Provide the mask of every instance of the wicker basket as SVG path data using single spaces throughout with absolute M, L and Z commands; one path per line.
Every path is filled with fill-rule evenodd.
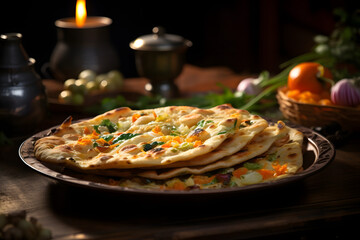
M 308 104 L 297 102 L 287 97 L 285 92 L 287 87 L 282 87 L 277 90 L 277 99 L 280 106 L 280 110 L 286 119 L 298 124 L 308 127 L 319 127 L 324 126 L 335 123 L 339 123 L 343 129 L 350 130 L 355 130 L 360 131 L 360 108 L 356 108 L 335 106 L 320 105 L 312 104 Z

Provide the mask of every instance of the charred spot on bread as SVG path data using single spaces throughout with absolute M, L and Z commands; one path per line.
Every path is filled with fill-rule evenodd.
M 100 158 L 101 161 L 106 161 L 112 158 L 114 156 L 109 155 L 106 155 L 101 157 Z
M 278 129 L 280 129 L 280 130 L 284 128 L 285 128 L 285 123 L 281 121 L 278 121 L 277 124 Z
M 139 148 L 135 145 L 133 144 L 125 146 L 119 151 L 127 152 L 130 152 L 135 150 Z
M 221 110 L 232 109 L 232 106 L 229 104 L 223 104 L 216 107 L 217 108 Z
M 296 153 L 292 153 L 288 155 L 288 158 L 292 159 L 290 158 L 296 158 L 298 154 Z
M 165 149 L 160 147 L 156 148 L 154 148 L 148 151 L 155 155 L 157 155 L 165 152 Z
M 127 107 L 121 107 L 117 108 L 113 111 L 117 112 L 126 111 L 130 111 L 131 109 Z

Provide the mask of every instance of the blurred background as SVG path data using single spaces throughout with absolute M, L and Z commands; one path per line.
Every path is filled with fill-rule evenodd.
M 106 16 L 113 20 L 111 32 L 112 41 L 115 46 L 121 61 L 121 70 L 126 77 L 137 77 L 133 50 L 129 48 L 129 43 L 141 35 L 150 34 L 153 27 L 159 25 L 164 27 L 168 33 L 180 35 L 192 41 L 194 46 L 189 49 L 187 56 L 187 62 L 201 67 L 220 66 L 225 66 L 240 74 L 257 73 L 265 69 L 275 74 L 279 71 L 278 67 L 280 63 L 298 55 L 309 51 L 314 44 L 313 37 L 318 34 L 328 35 L 332 32 L 336 20 L 333 15 L 333 9 L 340 7 L 347 9 L 354 9 L 360 6 L 359 1 L 335 0 L 331 1 L 289 0 L 261 0 L 193 1 L 132 1 L 86 0 L 88 16 Z M 1 3 L 0 28 L 0 33 L 18 32 L 23 34 L 23 44 L 29 55 L 37 60 L 36 68 L 39 73 L 40 68 L 49 61 L 50 56 L 57 40 L 54 23 L 57 19 L 67 17 L 74 17 L 76 0 L 66 0 L 56 1 L 46 0 L 28 1 L 8 0 Z

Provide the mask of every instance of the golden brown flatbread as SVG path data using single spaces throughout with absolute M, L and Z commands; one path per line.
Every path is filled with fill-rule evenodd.
M 71 116 L 47 136 L 36 141 L 34 146 L 36 158 L 42 161 L 58 164 L 86 174 L 102 175 L 122 178 L 118 180 L 109 179 L 111 184 L 127 187 L 183 190 L 197 188 L 201 189 L 240 186 L 275 180 L 295 173 L 302 167 L 302 154 L 301 149 L 303 137 L 302 133 L 285 125 L 282 121 L 270 125 L 265 119 L 244 110 L 235 109 L 229 103 L 208 109 L 185 106 L 172 106 L 153 109 L 135 110 L 125 107 L 112 110 L 91 119 L 83 120 L 73 123 Z
M 228 105 L 221 105 L 210 109 L 202 109 L 185 106 L 176 106 L 143 110 L 132 110 L 128 108 L 122 108 L 107 112 L 92 119 L 74 123 L 69 119 L 62 124 L 52 135 L 38 140 L 35 145 L 35 155 L 39 160 L 56 163 L 61 163 L 78 169 L 107 169 L 111 168 L 122 169 L 160 166 L 182 161 L 187 161 L 203 155 L 214 150 L 230 137 L 232 142 L 239 142 L 239 145 L 233 144 L 221 155 L 230 154 L 237 151 L 249 141 L 256 133 L 260 132 L 268 126 L 267 121 L 257 115 L 253 115 L 246 111 L 236 109 Z

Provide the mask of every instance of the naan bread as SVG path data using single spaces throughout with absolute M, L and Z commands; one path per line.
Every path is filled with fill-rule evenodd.
M 275 141 L 266 140 L 265 134 L 263 137 L 257 136 L 244 149 L 244 154 L 238 153 L 238 157 L 231 157 L 217 161 L 219 162 L 233 160 L 232 164 L 225 164 L 219 169 L 215 170 L 209 169 L 203 174 L 188 174 L 183 176 L 175 177 L 168 172 L 168 178 L 159 180 L 159 177 L 164 176 L 160 173 L 142 172 L 137 172 L 138 175 L 146 176 L 146 178 L 129 176 L 118 181 L 113 180 L 112 183 L 121 186 L 126 187 L 148 189 L 169 189 L 173 190 L 196 189 L 207 189 L 233 187 L 238 187 L 272 181 L 293 175 L 301 169 L 303 164 L 302 153 L 302 144 L 303 134 L 295 129 L 286 127 L 287 134 L 278 137 Z M 252 153 L 263 144 L 269 149 L 265 153 L 258 152 L 258 155 Z M 271 148 L 268 144 L 272 141 Z M 268 128 L 263 131 L 271 131 Z M 153 181 L 149 177 L 155 178 Z M 274 136 L 273 131 L 271 136 Z
M 35 156 L 42 161 L 64 164 L 72 168 L 81 170 L 90 169 L 125 169 L 145 167 L 163 166 L 181 161 L 187 161 L 211 152 L 221 145 L 224 141 L 230 138 L 232 143 L 239 142 L 240 145 L 232 144 L 224 150 L 223 156 L 237 151 L 248 142 L 255 134 L 260 132 L 268 126 L 267 121 L 257 115 L 253 115 L 246 111 L 233 108 L 229 105 L 225 104 L 209 109 L 202 109 L 185 106 L 175 106 L 143 110 L 132 110 L 128 108 L 121 108 L 110 111 L 91 119 L 72 124 L 71 119 L 67 120 L 49 136 L 38 140 L 35 145 Z M 217 160 L 213 157 L 212 161 Z
M 286 127 L 283 122 L 278 122 L 276 125 L 267 127 L 266 129 L 254 137 L 251 142 L 238 152 L 230 156 L 227 156 L 213 163 L 201 166 L 187 167 L 182 167 L 171 169 L 166 171 L 162 170 L 157 170 L 141 172 L 135 173 L 139 176 L 152 179 L 166 179 L 171 178 L 177 176 L 189 174 L 201 174 L 215 170 L 223 168 L 227 168 L 241 163 L 255 157 L 260 155 L 267 151 L 275 141 L 279 140 L 281 141 L 290 139 L 288 133 L 290 128 Z
M 127 187 L 143 188 L 172 189 L 180 190 L 198 188 L 202 189 L 241 186 L 275 180 L 296 173 L 302 166 L 302 146 L 303 136 L 301 132 L 287 126 L 281 121 L 270 125 L 265 119 L 244 110 L 236 109 L 227 104 L 208 109 L 202 109 L 186 106 L 175 106 L 142 110 L 132 110 L 128 108 L 121 108 L 110 111 L 90 119 L 72 123 L 71 117 L 65 120 L 61 126 L 51 131 L 49 135 L 36 141 L 34 149 L 36 158 L 42 161 L 58 164 L 86 174 L 94 174 L 121 178 L 117 180 L 109 178 L 110 184 Z

